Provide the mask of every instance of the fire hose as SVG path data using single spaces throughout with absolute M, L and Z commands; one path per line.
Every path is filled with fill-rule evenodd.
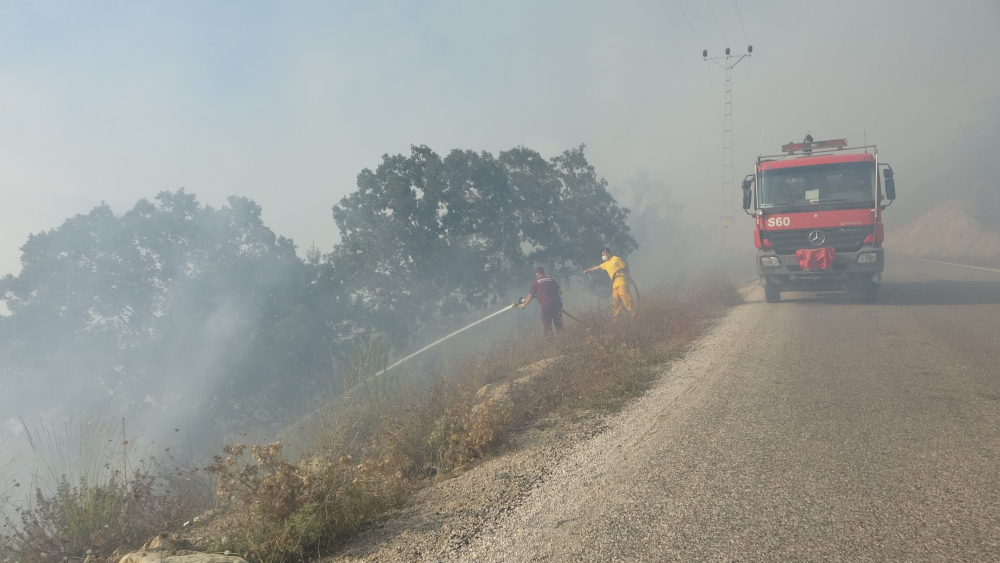
M 626 279 L 629 284 L 630 282 L 635 291 L 635 305 L 634 305 L 636 312 L 638 312 L 640 303 L 640 297 L 638 288 L 633 278 L 632 279 L 626 268 L 622 272 Z
M 635 293 L 635 303 L 634 307 L 638 311 L 640 300 L 639 290 L 636 283 L 627 271 L 622 270 L 622 274 L 626 277 L 627 283 L 630 283 Z M 569 313 L 565 309 L 561 309 L 562 314 L 580 324 L 587 324 Z M 523 297 L 518 302 L 511 305 L 513 307 L 519 305 L 525 301 Z
M 524 298 L 521 298 L 519 301 L 501 309 L 460 329 L 455 331 L 436 341 L 399 360 L 382 370 L 376 373 L 375 377 L 379 376 L 404 362 L 462 332 L 491 318 L 516 307 L 524 302 Z

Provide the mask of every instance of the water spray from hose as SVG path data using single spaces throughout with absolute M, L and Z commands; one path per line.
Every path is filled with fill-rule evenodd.
M 522 297 L 519 301 L 510 305 L 447 335 L 442 338 L 399 360 L 382 370 L 376 373 L 374 377 L 378 377 L 406 361 L 433 347 L 458 334 L 468 329 L 502 313 L 512 309 L 525 301 Z
M 399 360 L 374 374 L 371 379 L 379 377 L 388 371 L 398 366 L 404 362 L 439 344 L 452 337 L 470 328 L 516 307 L 525 302 L 524 298 L 520 298 L 518 302 L 513 303 L 489 315 L 453 332 Z M 360 381 L 352 387 L 344 392 L 344 396 L 351 396 L 362 387 L 365 383 Z M 300 420 L 300 424 L 318 414 L 324 407 L 321 406 L 308 414 Z

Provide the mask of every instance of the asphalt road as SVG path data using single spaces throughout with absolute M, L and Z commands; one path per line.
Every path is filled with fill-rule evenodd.
M 842 294 L 786 294 L 780 304 L 766 304 L 758 288 L 665 376 L 664 382 L 613 421 L 610 430 L 581 445 L 496 528 L 470 544 L 461 558 L 492 561 L 1000 561 L 1000 273 L 889 257 L 879 304 L 854 304 Z

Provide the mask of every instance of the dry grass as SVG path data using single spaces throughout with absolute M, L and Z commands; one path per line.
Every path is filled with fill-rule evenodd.
M 60 427 L 42 426 L 26 432 L 27 454 L 32 472 L 26 479 L 6 474 L 0 482 L 8 484 L 0 494 L 0 562 L 59 562 L 90 557 L 95 560 L 112 558 L 116 550 L 137 548 L 161 531 L 180 528 L 184 521 L 204 510 L 206 500 L 197 473 L 170 468 L 152 455 L 151 446 L 140 446 L 139 434 L 128 431 L 124 421 L 92 419 Z M 164 452 L 166 463 L 173 460 Z
M 406 385 L 391 376 L 374 376 L 385 363 L 385 347 L 370 338 L 359 347 L 351 377 L 355 392 L 333 402 L 311 421 L 314 449 L 295 464 L 283 456 L 281 442 L 260 446 L 235 445 L 216 458 L 210 470 L 219 477 L 219 496 L 235 517 L 226 537 L 213 546 L 263 563 L 302 560 L 328 552 L 357 530 L 404 501 L 413 489 L 436 477 L 450 474 L 502 450 L 517 431 L 553 412 L 582 408 L 611 410 L 642 394 L 655 380 L 653 365 L 674 357 L 728 307 L 743 300 L 734 286 L 725 279 L 702 280 L 681 291 L 656 290 L 642 300 L 640 316 L 614 323 L 604 308 L 579 314 L 580 321 L 550 339 L 520 336 L 500 343 L 488 353 L 455 364 L 449 373 L 436 374 L 435 383 L 424 386 Z M 552 360 L 530 377 L 524 377 L 519 368 L 548 358 Z M 477 398 L 478 389 L 504 383 L 505 392 Z
M 607 307 L 578 313 L 579 325 L 568 319 L 565 330 L 548 339 L 522 335 L 497 343 L 489 352 L 448 365 L 447 373 L 432 373 L 425 384 L 404 383 L 395 372 L 377 375 L 387 362 L 388 350 L 380 340 L 370 337 L 360 343 L 345 383 L 353 391 L 334 400 L 304 424 L 309 438 L 297 444 L 300 453 L 290 457 L 281 441 L 261 446 L 238 444 L 227 448 L 206 470 L 217 479 L 217 508 L 225 525 L 210 549 L 237 553 L 259 562 L 299 561 L 326 553 L 364 526 L 402 503 L 415 488 L 501 452 L 519 430 L 554 412 L 584 409 L 613 410 L 647 390 L 655 378 L 654 365 L 674 357 L 728 307 L 742 301 L 737 289 L 725 279 L 702 280 L 683 291 L 662 289 L 644 296 L 639 317 L 612 322 Z M 203 474 L 168 468 L 121 423 L 90 419 L 74 429 L 41 427 L 26 434 L 36 469 L 27 483 L 16 482 L 0 473 L 0 562 L 60 562 L 86 558 L 110 560 L 114 552 L 135 549 L 160 532 L 174 530 L 205 507 Z M 172 464 L 167 451 L 160 455 Z

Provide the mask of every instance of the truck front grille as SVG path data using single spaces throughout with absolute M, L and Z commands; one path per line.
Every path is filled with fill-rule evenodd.
M 861 227 L 846 227 L 811 229 L 772 231 L 764 232 L 762 236 L 769 240 L 778 254 L 794 254 L 798 249 L 809 248 L 832 247 L 838 252 L 856 252 L 862 247 L 864 239 L 875 231 L 873 226 L 865 226 Z M 823 234 L 824 242 L 818 245 L 811 244 L 809 240 L 810 234 L 817 231 Z

